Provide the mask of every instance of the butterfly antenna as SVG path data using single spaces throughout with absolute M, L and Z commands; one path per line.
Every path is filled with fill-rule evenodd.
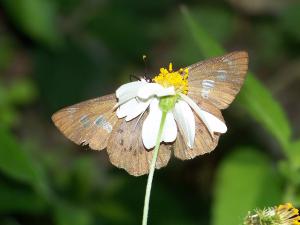
M 152 81 L 151 77 L 147 76 L 148 72 L 147 60 L 147 56 L 145 55 L 143 55 L 144 67 L 145 67 L 144 72 L 144 79 L 149 83 L 153 82 Z
M 146 62 L 147 56 L 144 54 L 142 57 L 144 64 L 144 77 L 140 77 L 134 75 L 130 75 L 130 82 L 136 81 L 138 81 L 136 80 L 141 81 L 142 78 L 143 78 L 147 80 L 149 80 L 149 79 L 146 74 L 147 74 L 148 70 L 147 64 Z
M 144 72 L 145 78 L 147 73 L 148 73 L 147 61 L 147 57 L 145 54 L 141 57 L 143 58 L 144 66 Z
M 138 80 L 140 80 L 140 77 L 134 75 L 130 75 L 130 81 L 132 82 Z

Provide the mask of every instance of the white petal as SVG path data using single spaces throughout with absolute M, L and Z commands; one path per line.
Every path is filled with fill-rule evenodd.
M 118 102 L 116 106 L 114 107 L 117 107 L 123 104 L 133 98 L 136 97 L 138 92 L 139 88 L 143 87 L 143 86 L 148 83 L 144 81 L 134 81 L 136 82 L 131 82 L 123 85 L 119 87 L 116 91 L 116 97 L 118 98 Z
M 173 116 L 172 112 L 168 112 L 166 118 L 162 135 L 162 141 L 167 142 L 171 142 L 175 141 L 175 140 L 177 136 L 177 128 L 176 123 Z
M 179 100 L 175 105 L 173 112 L 174 114 L 175 119 L 178 125 L 180 130 L 183 134 L 183 136 L 188 146 L 188 147 L 192 148 L 194 143 L 195 135 L 195 120 L 194 115 L 189 105 L 185 102 L 181 100 Z
M 145 120 L 142 129 L 142 138 L 144 146 L 148 149 L 155 147 L 156 142 L 160 126 L 162 116 L 162 112 L 159 106 L 159 100 L 154 98 L 151 102 L 150 105 L 150 110 L 149 114 Z M 166 116 L 166 118 L 162 135 L 161 141 L 167 142 L 171 142 L 175 141 L 177 134 L 177 127 L 172 112 L 168 112 Z
M 128 114 L 132 113 L 132 112 L 137 106 L 139 104 L 137 100 L 135 99 L 136 98 L 132 99 L 123 104 L 118 108 L 116 113 L 118 118 L 122 118 L 127 116 Z
M 165 88 L 158 90 L 155 94 L 156 96 L 161 97 L 173 95 L 177 94 L 176 93 L 174 87 L 167 87 L 169 88 Z
M 176 94 L 174 88 L 174 87 L 165 88 L 162 86 L 156 83 L 148 83 L 142 87 L 140 87 L 138 92 L 137 95 L 140 99 L 147 99 L 153 96 L 163 97 L 164 96 L 174 95 Z
M 150 110 L 149 114 L 145 120 L 143 124 L 142 131 L 142 138 L 145 148 L 150 149 L 154 147 L 155 146 L 158 133 L 160 125 L 161 118 L 162 116 L 162 112 L 159 107 L 159 102 L 157 99 L 153 99 L 150 104 Z
M 144 82 L 139 81 L 135 81 L 133 82 L 127 83 L 120 86 L 116 91 L 116 97 L 118 98 L 127 93 L 128 92 L 132 91 L 133 89 L 137 89 L 141 86 L 142 86 Z
M 193 110 L 197 113 L 208 129 L 211 135 L 213 136 L 214 132 L 223 133 L 225 133 L 227 130 L 225 123 L 215 116 L 203 110 L 191 99 L 187 96 L 182 94 L 180 94 L 183 100 L 187 102 Z
M 201 118 L 204 121 L 208 121 L 206 122 L 210 128 L 213 132 L 222 133 L 226 133 L 227 129 L 225 123 L 218 118 L 212 114 L 209 113 L 205 111 L 200 109 L 201 111 Z
M 137 101 L 139 102 L 135 107 L 135 108 L 128 113 L 125 119 L 127 121 L 129 121 L 135 118 L 142 113 L 147 109 L 151 101 L 152 100 L 147 100 L 149 101 Z

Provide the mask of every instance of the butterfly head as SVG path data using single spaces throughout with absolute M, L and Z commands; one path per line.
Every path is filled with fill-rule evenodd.
M 175 91 L 178 93 L 187 94 L 188 90 L 188 69 L 182 69 L 182 68 L 177 71 L 173 71 L 172 64 L 171 62 L 168 69 L 164 68 L 161 68 L 159 74 L 153 78 L 153 82 L 157 83 L 161 85 L 166 88 L 169 87 L 174 87 Z
M 144 76 L 143 79 L 148 83 L 152 83 L 152 78 L 148 77 L 149 76 Z

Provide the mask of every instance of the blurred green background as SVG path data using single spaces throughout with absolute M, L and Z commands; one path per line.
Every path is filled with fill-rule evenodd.
M 105 152 L 94 152 L 85 147 L 77 146 L 63 137 L 50 121 L 52 113 L 64 106 L 112 92 L 121 84 L 129 81 L 129 75 L 143 75 L 145 71 L 142 55 L 147 54 L 147 74 L 157 73 L 159 68 L 171 62 L 178 68 L 214 56 L 235 50 L 247 50 L 250 56 L 250 72 L 238 98 L 224 114 L 229 130 L 221 139 L 218 148 L 210 154 L 185 162 L 172 158 L 167 167 L 156 172 L 150 207 L 149 224 L 162 225 L 240 225 L 248 210 L 288 202 L 300 207 L 300 57 L 300 2 L 290 0 L 263 0 L 187 1 L 165 0 L 160 1 L 86 0 L 0 0 L 0 225 L 133 225 L 141 223 L 146 176 L 136 178 L 111 165 Z

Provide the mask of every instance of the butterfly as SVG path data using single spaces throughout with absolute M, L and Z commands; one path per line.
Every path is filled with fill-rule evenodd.
M 57 128 L 70 140 L 79 145 L 87 145 L 94 150 L 100 150 L 107 149 L 108 155 L 111 163 L 117 167 L 125 169 L 130 174 L 136 176 L 147 174 L 149 171 L 149 167 L 153 154 L 153 150 L 145 148 L 142 139 L 142 126 L 149 113 L 149 108 L 138 117 L 128 121 L 118 118 L 115 111 L 115 106 L 119 103 L 115 93 L 85 101 L 62 109 L 52 115 L 52 119 Z M 236 51 L 222 56 L 199 62 L 185 68 L 188 70 L 188 88 L 187 96 L 192 99 L 201 109 L 213 115 L 224 122 L 221 111 L 229 106 L 243 85 L 248 68 L 248 56 L 247 52 L 241 51 Z M 157 169 L 166 166 L 173 151 L 176 158 L 183 160 L 191 159 L 197 156 L 213 151 L 217 145 L 221 133 L 215 133 L 211 134 L 203 120 L 199 117 L 195 115 L 195 136 L 193 148 L 187 146 L 183 132 L 179 130 L 176 140 L 171 143 L 161 142 L 158 158 L 155 165 Z

